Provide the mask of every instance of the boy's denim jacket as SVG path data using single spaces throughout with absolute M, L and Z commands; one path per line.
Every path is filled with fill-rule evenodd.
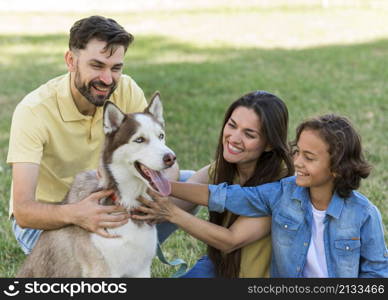
M 308 189 L 296 185 L 295 177 L 288 177 L 279 181 L 255 187 L 242 187 L 238 185 L 209 185 L 209 211 L 222 212 L 226 209 L 238 215 L 254 217 L 272 215 L 272 248 L 271 277 L 302 277 L 311 238 L 312 218 L 312 211 Z M 384 238 L 384 231 L 381 216 L 377 208 L 364 196 L 354 190 L 348 198 L 342 198 L 335 193 L 326 211 L 324 222 L 324 242 L 328 273 L 329 277 L 388 277 L 388 253 Z

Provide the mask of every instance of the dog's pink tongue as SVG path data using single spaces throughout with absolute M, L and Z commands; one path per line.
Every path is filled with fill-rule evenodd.
M 149 173 L 149 175 L 152 181 L 157 188 L 159 192 L 160 193 L 164 196 L 168 196 L 171 192 L 171 186 L 168 180 L 159 172 L 154 170 L 148 169 Z

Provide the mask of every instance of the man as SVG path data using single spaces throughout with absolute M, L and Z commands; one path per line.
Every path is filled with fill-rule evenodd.
M 116 237 L 107 233 L 103 228 L 116 228 L 128 222 L 129 215 L 121 206 L 102 206 L 98 204 L 99 199 L 110 195 L 112 191 L 99 191 L 75 204 L 59 205 L 48 204 L 59 202 L 64 198 L 76 174 L 82 171 L 97 168 L 104 138 L 102 128 L 102 107 L 107 98 L 127 113 L 143 111 L 147 104 L 143 92 L 129 76 L 122 74 L 125 53 L 134 37 L 114 20 L 98 16 L 93 16 L 76 22 L 70 30 L 69 49 L 64 56 L 69 73 L 51 80 L 26 96 L 17 106 L 13 115 L 7 162 L 12 164 L 13 178 L 10 205 L 10 213 L 16 238 L 26 254 L 30 253 L 42 230 L 56 229 L 70 224 L 74 224 L 108 238 Z

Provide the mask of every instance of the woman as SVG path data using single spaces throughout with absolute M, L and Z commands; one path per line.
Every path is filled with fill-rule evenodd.
M 211 183 L 216 184 L 224 182 L 246 186 L 253 186 L 274 181 L 293 174 L 292 162 L 287 144 L 288 113 L 285 103 L 274 95 L 263 91 L 256 91 L 244 95 L 233 103 L 226 112 L 221 132 L 214 162 L 198 171 L 188 182 L 195 183 Z M 147 216 L 133 215 L 133 219 L 146 220 L 163 219 L 175 224 L 190 234 L 208 244 L 208 255 L 201 258 L 190 271 L 182 277 L 222 277 L 226 278 L 249 277 L 268 277 L 271 253 L 270 226 L 270 217 L 260 218 L 250 218 L 235 215 L 227 211 L 221 214 L 211 212 L 209 223 L 188 213 L 175 205 L 167 197 L 161 197 L 156 193 L 150 192 L 156 201 L 151 203 L 144 199 L 140 200 L 151 207 L 138 208 Z
M 352 278 L 362 277 L 377 278 L 388 278 L 388 251 L 384 238 L 384 225 L 379 211 L 376 206 L 357 190 L 360 186 L 361 180 L 369 176 L 371 167 L 364 157 L 360 137 L 347 117 L 331 114 L 310 118 L 298 126 L 294 148 L 294 163 L 296 174 L 278 181 L 253 187 L 244 187 L 222 183 L 218 185 L 171 183 L 171 195 L 201 205 L 207 205 L 211 211 L 222 212 L 226 209 L 242 215 L 255 217 L 272 215 L 272 223 L 273 249 L 271 263 L 271 277 Z

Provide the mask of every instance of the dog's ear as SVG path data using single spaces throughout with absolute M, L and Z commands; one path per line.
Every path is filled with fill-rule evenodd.
M 103 116 L 103 123 L 104 133 L 107 134 L 111 133 L 115 131 L 119 128 L 123 121 L 125 117 L 125 115 L 116 105 L 109 101 L 106 101 L 104 105 Z
M 146 109 L 145 108 L 144 113 L 148 113 L 152 115 L 157 121 L 161 123 L 163 127 L 164 127 L 163 108 L 160 98 L 160 94 L 157 90 L 151 98 L 150 103 Z

